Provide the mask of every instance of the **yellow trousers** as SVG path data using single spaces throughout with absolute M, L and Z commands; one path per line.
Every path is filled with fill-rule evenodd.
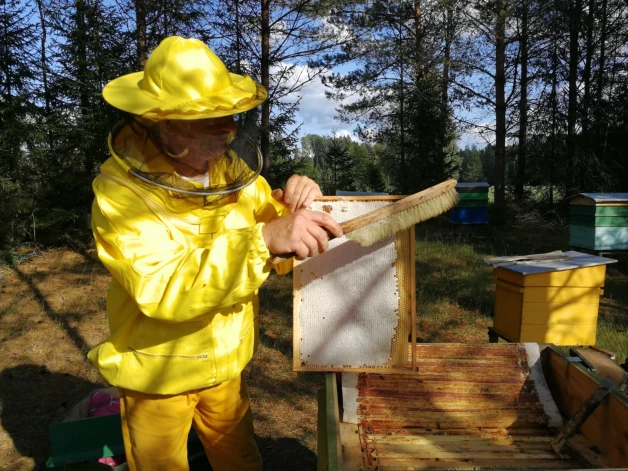
M 187 440 L 192 423 L 203 445 L 214 471 L 227 471 L 262 470 L 262 460 L 254 438 L 252 416 L 244 378 L 240 377 L 216 386 L 175 395 L 154 395 L 121 389 L 121 411 L 123 435 L 127 459 L 131 471 L 188 471 Z

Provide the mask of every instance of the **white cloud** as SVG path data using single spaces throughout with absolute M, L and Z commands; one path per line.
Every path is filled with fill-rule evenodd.
M 347 135 L 354 140 L 358 140 L 353 131 L 357 123 L 343 123 L 337 120 L 338 114 L 336 110 L 342 103 L 349 103 L 355 99 L 346 100 L 342 102 L 333 101 L 326 98 L 325 94 L 326 88 L 321 81 L 320 77 L 316 77 L 297 92 L 291 94 L 284 98 L 285 101 L 291 102 L 295 102 L 300 98 L 300 103 L 299 110 L 296 115 L 297 125 L 301 125 L 300 136 L 308 134 L 314 134 L 330 136 L 335 132 L 342 135 Z M 293 77 L 308 77 L 307 70 L 297 70 Z M 307 65 L 300 68 L 307 69 Z
M 300 98 L 300 108 L 296 115 L 297 125 L 301 125 L 300 137 L 310 134 L 315 134 L 325 136 L 330 136 L 334 133 L 349 137 L 355 141 L 360 141 L 354 132 L 357 123 L 344 123 L 339 121 L 336 109 L 343 103 L 350 103 L 356 100 L 356 97 L 352 97 L 342 102 L 333 101 L 326 98 L 325 93 L 327 89 L 318 76 L 297 92 L 291 94 L 284 98 L 285 101 L 294 102 Z M 466 145 L 476 145 L 481 148 L 490 143 L 494 143 L 494 134 L 485 128 L 495 125 L 489 121 L 484 121 L 486 117 L 481 118 L 477 112 L 469 114 L 466 118 L 479 124 L 467 126 L 462 132 L 457 144 L 463 149 Z M 307 77 L 307 67 L 305 66 L 295 71 L 294 77 Z

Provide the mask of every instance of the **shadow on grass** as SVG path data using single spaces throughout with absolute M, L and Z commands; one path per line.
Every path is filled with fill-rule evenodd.
M 0 374 L 0 416 L 3 428 L 7 431 L 21 456 L 33 458 L 36 463 L 35 469 L 39 469 L 47 458 L 48 424 L 60 417 L 91 391 L 104 386 L 103 384 L 95 384 L 84 379 L 68 374 L 51 373 L 44 365 L 25 364 L 3 370 Z
M 290 471 L 294 470 L 305 471 L 316 469 L 316 454 L 300 443 L 297 439 L 284 437 L 276 438 L 266 438 L 256 437 L 257 442 L 263 459 L 263 469 L 266 471 Z
M 459 244 L 470 245 L 478 254 L 495 256 L 510 255 L 523 255 L 537 253 L 543 253 L 558 250 L 569 250 L 568 240 L 569 236 L 568 229 L 553 226 L 541 227 L 523 224 L 515 226 L 476 225 L 457 225 L 449 224 L 447 220 L 442 218 L 437 218 L 416 226 L 416 232 L 417 240 L 438 241 L 454 245 Z
M 281 471 L 296 470 L 303 471 L 316 469 L 316 455 L 296 439 L 283 437 L 279 438 L 274 438 L 256 436 L 255 438 L 263 461 L 263 471 Z M 190 471 L 211 471 L 213 470 L 202 448 L 194 455 L 189 455 L 190 465 Z
M 416 263 L 417 277 L 417 304 L 422 305 L 434 305 L 446 300 L 459 306 L 464 309 L 477 311 L 487 317 L 492 317 L 494 296 L 492 289 L 493 285 L 489 270 L 469 270 L 469 268 L 453 262 L 451 259 L 432 256 L 422 259 L 417 259 Z
M 281 353 L 291 360 L 292 356 L 293 303 L 292 294 L 292 274 L 283 276 L 277 275 L 273 273 L 262 287 L 259 294 L 260 300 L 260 325 L 259 338 L 261 343 L 265 346 Z

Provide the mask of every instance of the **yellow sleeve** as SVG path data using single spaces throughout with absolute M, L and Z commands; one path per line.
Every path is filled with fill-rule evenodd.
M 266 223 L 278 217 L 289 215 L 290 213 L 289 209 L 273 198 L 271 193 L 272 191 L 266 180 L 261 176 L 256 180 L 258 204 L 258 208 L 256 214 L 256 221 Z M 293 267 L 293 259 L 289 259 L 278 264 L 272 266 L 279 275 L 284 275 L 292 271 Z
M 191 247 L 173 237 L 167 219 L 151 210 L 130 188 L 105 179 L 97 179 L 94 185 L 95 197 L 92 214 L 92 227 L 100 259 L 112 275 L 135 301 L 145 315 L 167 321 L 176 322 L 188 320 L 220 308 L 248 301 L 268 276 L 270 255 L 261 232 L 263 221 L 251 227 L 217 234 L 210 247 Z

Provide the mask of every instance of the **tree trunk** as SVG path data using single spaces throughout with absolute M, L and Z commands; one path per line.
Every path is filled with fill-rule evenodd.
M 595 137 L 594 139 L 597 153 L 600 157 L 602 170 L 605 171 L 606 163 L 606 157 L 605 146 L 601 146 L 602 137 L 601 126 L 604 121 L 603 115 L 606 107 L 602 100 L 605 81 L 605 76 L 606 72 L 605 68 L 606 54 L 607 30 L 607 0 L 602 0 L 602 12 L 600 39 L 600 53 L 598 63 L 598 71 L 596 95 L 596 104 L 597 104 L 595 116 L 596 125 Z
M 239 8 L 239 0 L 234 1 L 235 9 L 235 19 L 236 41 L 236 74 L 242 75 L 241 62 L 241 30 Z
M 520 43 L 521 65 L 520 94 L 519 112 L 520 112 L 519 140 L 518 151 L 517 172 L 515 190 L 515 195 L 518 200 L 522 200 L 524 193 L 525 178 L 527 154 L 527 131 L 528 117 L 527 113 L 528 99 L 528 39 L 528 0 L 522 0 L 521 21 L 521 34 Z
M 449 115 L 448 96 L 448 87 L 450 79 L 450 66 L 451 46 L 453 34 L 453 0 L 448 0 L 446 8 L 446 16 L 445 39 L 443 61 L 443 75 L 441 87 L 441 146 L 440 173 L 444 175 L 445 165 L 445 149 L 447 145 L 446 138 L 447 127 Z
M 591 156 L 590 125 L 591 95 L 591 78 L 592 58 L 594 50 L 593 41 L 594 13 L 595 0 L 589 0 L 588 5 L 588 13 L 586 19 L 586 50 L 585 61 L 582 80 L 584 85 L 584 93 L 581 110 L 582 128 L 582 148 L 584 152 L 584 158 L 588 160 Z M 581 171 L 577 172 L 578 176 L 578 188 L 583 188 L 589 185 L 585 182 L 588 172 Z
M 147 10 L 145 0 L 134 0 L 136 25 L 136 35 L 137 61 L 139 70 L 143 70 L 148 57 L 147 38 L 147 22 L 146 18 L 147 14 Z
M 608 7 L 607 0 L 602 0 L 602 12 L 600 39 L 600 53 L 598 63 L 598 74 L 596 100 L 598 104 L 601 104 L 604 84 L 605 71 L 607 32 L 607 23 L 608 13 L 607 11 Z
M 566 192 L 567 196 L 571 196 L 576 190 L 575 179 L 577 170 L 576 161 L 576 136 L 577 106 L 578 58 L 579 50 L 578 43 L 580 28 L 580 15 L 582 4 L 582 0 L 570 0 L 569 15 L 569 31 L 570 35 L 569 58 L 569 69 L 568 76 L 569 88 L 568 92 L 567 133 L 567 161 Z
M 405 98 L 404 93 L 404 64 L 402 59 L 400 62 L 400 85 L 399 108 L 400 143 L 401 172 L 401 194 L 406 194 L 406 185 L 405 154 L 405 131 L 404 108 L 404 102 Z
M 416 60 L 417 81 L 424 79 L 424 70 L 423 39 L 422 11 L 421 4 L 421 0 L 414 0 L 415 26 L 415 38 Z
M 446 18 L 445 39 L 443 59 L 443 80 L 441 86 L 441 105 L 444 111 L 446 110 L 448 102 L 448 88 L 450 77 L 450 65 L 451 47 L 453 32 L 453 0 L 449 0 L 447 3 L 446 12 Z
M 593 32 L 594 20 L 593 13 L 595 0 L 589 0 L 588 5 L 588 14 L 586 20 L 586 27 L 587 31 L 586 42 L 586 53 L 583 74 L 584 94 L 582 106 L 582 116 L 583 136 L 587 134 L 589 127 L 589 116 L 591 88 L 591 73 L 593 50 Z
M 495 205 L 502 208 L 505 204 L 505 150 L 506 128 L 505 75 L 505 35 L 506 7 L 505 0 L 496 0 L 496 67 L 495 71 L 496 109 L 496 131 L 495 164 L 496 181 L 495 188 Z
M 40 18 L 40 23 L 42 32 L 40 45 L 41 49 L 41 59 L 42 81 L 46 117 L 51 114 L 50 93 L 48 81 L 48 72 L 46 52 L 47 30 L 45 23 L 45 14 L 42 0 L 36 0 Z
M 87 37 L 85 11 L 86 7 L 84 0 L 76 0 L 75 4 L 76 10 L 75 18 L 76 22 L 77 46 L 77 58 L 78 62 L 77 67 L 77 75 L 79 87 L 80 112 L 81 116 L 82 126 L 87 126 L 86 117 L 89 107 L 89 93 L 88 86 L 89 82 L 87 60 Z M 84 169 L 88 178 L 92 176 L 94 167 L 93 154 L 85 146 L 82 150 L 83 154 Z
M 269 20 L 270 0 L 262 0 L 261 5 L 261 40 L 262 44 L 261 59 L 261 80 L 262 84 L 270 94 L 269 85 L 270 49 L 269 41 L 270 39 L 270 25 Z M 270 131 L 269 127 L 270 121 L 270 107 L 269 98 L 262 104 L 261 133 L 261 150 L 263 161 L 262 176 L 267 178 L 269 174 L 270 164 Z
M 552 112 L 551 119 L 552 123 L 551 134 L 551 148 L 549 166 L 549 195 L 550 205 L 553 205 L 554 185 L 554 174 L 556 158 L 556 143 L 558 131 L 557 129 L 558 111 L 558 104 L 557 100 L 558 88 L 558 59 L 556 38 L 553 38 L 552 61 L 551 78 L 552 76 L 552 87 L 550 95 L 550 101 Z

